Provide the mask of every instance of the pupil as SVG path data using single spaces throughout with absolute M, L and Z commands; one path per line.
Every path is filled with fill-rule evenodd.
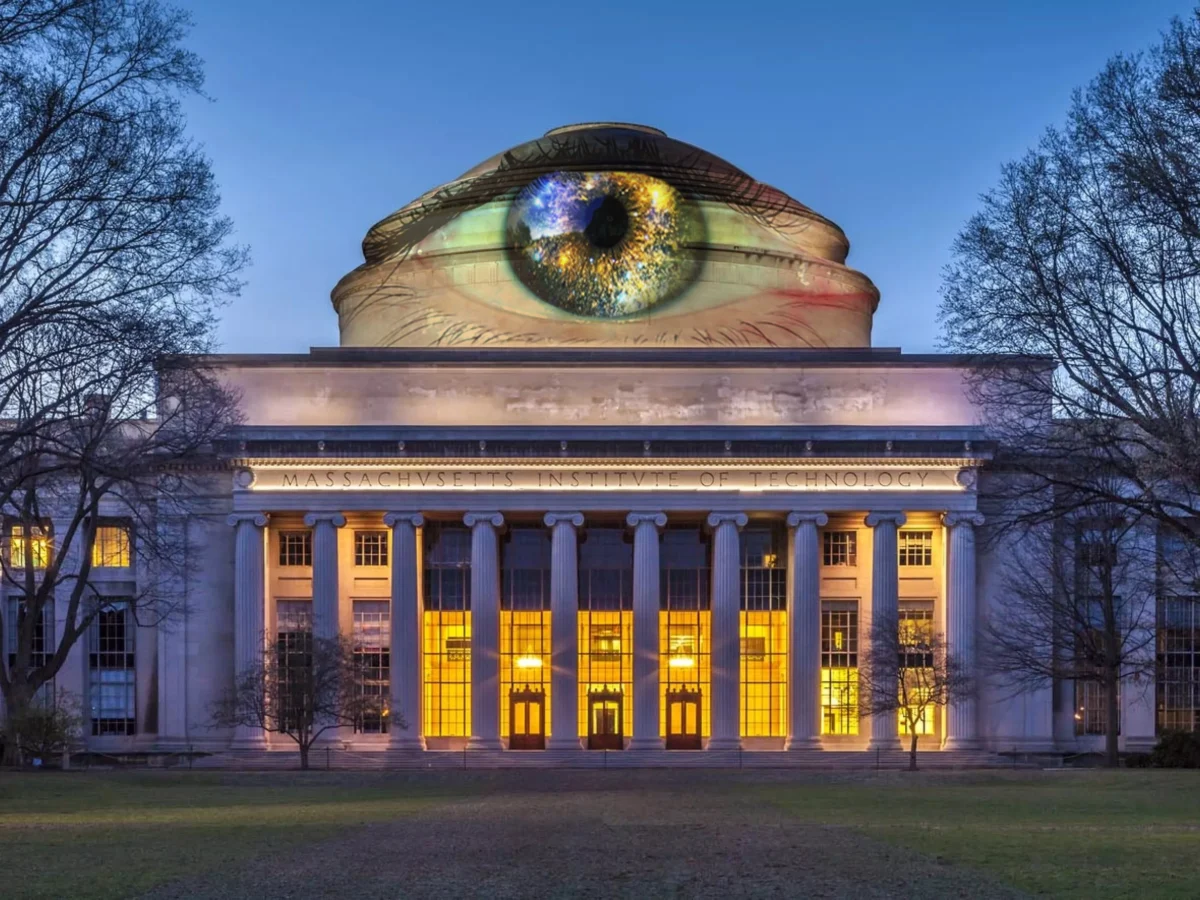
M 628 232 L 629 216 L 623 204 L 613 196 L 606 196 L 592 213 L 590 220 L 583 232 L 592 245 L 601 249 L 609 249 L 619 244 Z

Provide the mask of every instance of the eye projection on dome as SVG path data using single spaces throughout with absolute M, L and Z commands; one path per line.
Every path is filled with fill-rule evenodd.
M 699 267 L 699 254 L 704 232 L 700 210 L 663 180 L 644 175 L 620 172 L 562 172 L 536 179 L 516 196 L 509 214 L 507 232 L 510 243 L 510 261 L 518 277 L 537 297 L 561 309 L 582 316 L 614 318 L 638 314 L 674 297 L 690 283 Z
M 880 295 L 868 278 L 843 264 L 850 247 L 842 231 L 832 222 L 713 155 L 645 126 L 602 123 L 560 128 L 485 161 L 454 181 L 432 190 L 371 228 L 363 243 L 365 263 L 342 279 L 333 292 L 344 346 L 690 346 L 869 347 L 871 320 Z

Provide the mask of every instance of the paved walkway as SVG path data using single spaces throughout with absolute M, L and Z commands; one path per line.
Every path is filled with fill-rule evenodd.
M 836 827 L 801 825 L 762 798 L 762 790 L 744 790 L 745 782 L 761 785 L 778 777 L 768 774 L 734 776 L 700 772 L 645 772 L 609 773 L 547 771 L 431 775 L 428 781 L 469 779 L 476 782 L 472 798 L 442 802 L 413 816 L 348 830 L 332 840 L 309 845 L 281 857 L 261 858 L 240 870 L 174 884 L 147 895 L 154 900 L 185 898 L 425 898 L 640 897 L 979 898 L 1014 898 L 1022 895 L 980 876 Z M 688 790 L 702 782 L 705 790 Z

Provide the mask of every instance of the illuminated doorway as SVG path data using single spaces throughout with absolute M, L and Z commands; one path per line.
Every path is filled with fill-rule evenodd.
M 524 687 L 510 690 L 509 699 L 509 720 L 510 724 L 509 743 L 509 750 L 544 750 L 546 732 L 545 723 L 546 693 L 539 688 Z
M 587 745 L 589 750 L 622 750 L 624 729 L 624 692 L 619 690 L 602 689 L 589 691 L 587 698 L 587 718 L 588 724 Z
M 665 746 L 667 750 L 698 750 L 702 749 L 701 722 L 701 693 L 697 690 L 690 690 L 684 687 L 668 690 L 666 697 L 666 731 Z

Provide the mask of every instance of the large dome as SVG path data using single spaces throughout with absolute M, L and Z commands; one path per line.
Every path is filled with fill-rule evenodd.
M 866 347 L 879 292 L 866 276 L 844 265 L 849 244 L 839 226 L 718 157 L 645 126 L 611 123 L 564 126 L 484 161 L 460 177 L 425 194 L 372 227 L 363 242 L 364 263 L 341 280 L 332 293 L 343 346 L 693 346 Z

